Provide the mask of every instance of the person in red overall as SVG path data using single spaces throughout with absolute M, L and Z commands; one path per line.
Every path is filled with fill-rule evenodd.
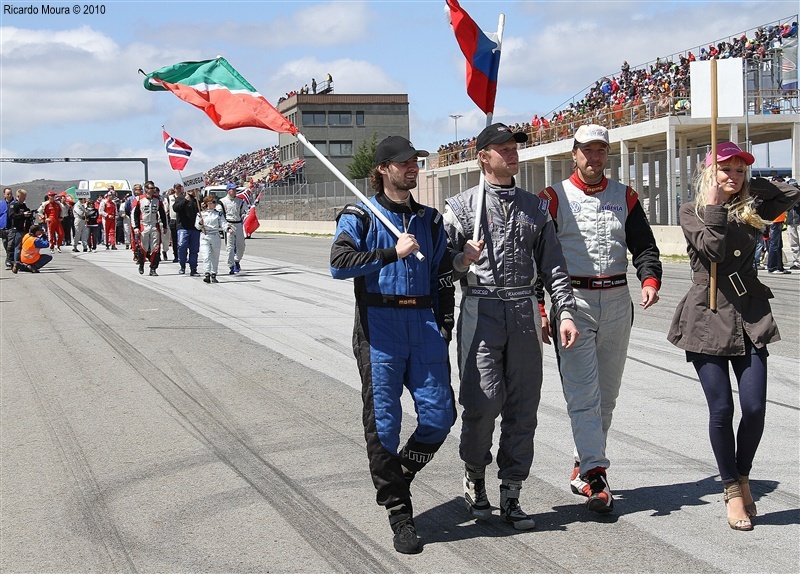
M 103 223 L 105 234 L 106 249 L 116 250 L 116 233 L 117 205 L 113 200 L 115 196 L 110 190 L 106 197 L 103 218 Z
M 47 195 L 48 202 L 44 206 L 44 217 L 47 226 L 48 236 L 51 252 L 56 248 L 61 252 L 60 246 L 64 236 L 64 232 L 61 223 L 62 208 L 60 203 L 56 201 L 56 196 L 55 192 L 51 190 Z

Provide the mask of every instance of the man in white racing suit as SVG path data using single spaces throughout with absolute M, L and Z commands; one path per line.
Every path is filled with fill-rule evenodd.
M 576 451 L 571 480 L 571 491 L 586 497 L 587 509 L 601 513 L 611 512 L 614 504 L 606 473 L 610 463 L 606 455 L 606 441 L 621 383 L 633 318 L 633 308 L 626 276 L 629 250 L 642 287 L 641 307 L 646 309 L 657 302 L 662 270 L 654 237 L 636 192 L 624 184 L 606 178 L 604 174 L 609 152 L 608 129 L 598 125 L 583 125 L 575 132 L 572 154 L 576 169 L 570 178 L 542 191 L 540 195 L 549 201 L 549 207 L 568 266 L 578 310 L 575 321 L 581 333 L 580 342 L 568 349 L 555 342 L 563 389 L 571 422 Z M 543 337 L 547 343 L 549 323 L 542 300 Z
M 145 193 L 139 197 L 133 211 L 133 229 L 139 249 L 137 255 L 139 273 L 144 274 L 144 262 L 146 258 L 150 264 L 149 275 L 156 276 L 161 254 L 161 234 L 166 232 L 168 228 L 166 215 L 163 204 L 159 198 L 155 196 L 155 184 L 149 180 L 145 185 Z
M 227 241 L 227 262 L 230 274 L 238 273 L 241 269 L 240 264 L 244 254 L 245 248 L 244 219 L 250 208 L 241 197 L 237 197 L 237 186 L 232 183 L 227 185 L 227 195 L 220 199 L 217 209 L 222 212 L 228 224 Z

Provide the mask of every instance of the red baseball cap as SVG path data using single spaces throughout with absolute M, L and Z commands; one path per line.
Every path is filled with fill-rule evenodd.
M 748 166 L 753 164 L 755 160 L 753 155 L 740 149 L 737 145 L 731 142 L 725 142 L 717 145 L 717 163 L 736 157 L 740 157 Z M 705 166 L 708 167 L 714 163 L 712 154 L 710 151 L 705 158 Z

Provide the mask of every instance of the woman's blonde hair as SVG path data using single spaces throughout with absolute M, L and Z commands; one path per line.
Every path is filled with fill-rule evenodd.
M 720 164 L 730 164 L 737 168 L 741 166 L 745 168 L 745 178 L 742 186 L 738 193 L 730 198 L 726 203 L 729 221 L 737 219 L 757 229 L 761 229 L 770 222 L 762 219 L 756 211 L 753 198 L 749 193 L 749 167 L 740 157 L 734 157 Z M 705 208 L 708 203 L 708 196 L 710 189 L 716 182 L 716 172 L 720 166 L 714 164 L 707 166 L 699 163 L 698 172 L 694 181 L 694 187 L 696 191 L 695 204 L 695 213 L 702 222 Z

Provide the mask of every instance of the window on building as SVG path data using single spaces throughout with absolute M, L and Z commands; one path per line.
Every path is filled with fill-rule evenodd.
M 326 116 L 325 112 L 302 112 L 302 122 L 303 126 L 326 126 Z
M 362 111 L 356 111 L 356 125 L 359 126 L 363 126 L 365 125 L 364 112 Z
M 328 145 L 329 147 L 329 156 L 353 156 L 352 145 L 352 141 L 330 141 Z
M 352 125 L 352 116 L 351 112 L 334 112 L 332 111 L 328 113 L 328 125 Z
M 309 144 L 310 143 L 318 150 L 324 155 L 328 155 L 327 148 L 327 142 L 325 141 L 315 141 L 309 140 Z

